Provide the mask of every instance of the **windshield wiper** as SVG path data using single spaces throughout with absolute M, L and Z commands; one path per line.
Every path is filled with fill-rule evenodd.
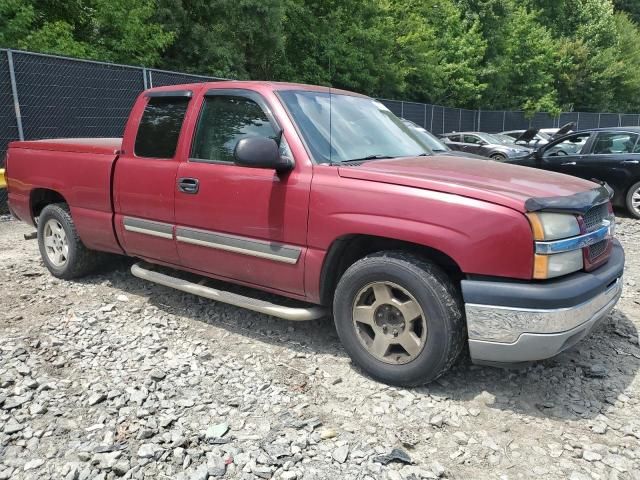
M 345 160 L 344 160 L 339 163 L 347 163 L 365 161 L 369 160 L 388 159 L 392 159 L 397 157 L 387 155 L 373 154 L 374 155 L 369 155 L 361 158 L 357 158 Z

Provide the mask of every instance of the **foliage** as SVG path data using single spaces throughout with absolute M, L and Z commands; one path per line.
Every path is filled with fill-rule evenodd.
M 162 52 L 173 40 L 174 35 L 152 20 L 156 12 L 154 0 L 1 0 L 0 5 L 0 46 L 9 47 L 110 61 L 152 65 L 160 62 Z
M 381 97 L 430 102 L 459 107 L 557 112 L 561 109 L 640 112 L 640 1 L 634 0 L 0 0 L 0 46 L 165 68 L 224 77 L 281 80 L 331 85 Z
M 175 38 L 172 44 L 164 53 L 160 66 L 165 68 L 223 77 L 263 79 L 271 77 L 282 53 L 284 40 L 282 27 L 283 15 L 283 6 L 280 0 L 159 0 L 155 19 L 161 23 L 166 31 L 175 32 Z
M 628 13 L 632 20 L 640 24 L 640 2 L 637 0 L 614 0 L 614 4 L 616 8 L 620 11 Z

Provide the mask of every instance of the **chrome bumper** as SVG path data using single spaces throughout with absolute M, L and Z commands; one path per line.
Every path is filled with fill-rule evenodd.
M 478 363 L 516 363 L 540 360 L 552 357 L 571 347 L 590 333 L 600 320 L 607 316 L 619 300 L 622 290 L 622 278 L 619 277 L 603 292 L 587 301 L 573 307 L 550 309 L 534 309 L 472 304 L 467 303 L 465 306 L 469 336 L 469 347 L 472 360 Z

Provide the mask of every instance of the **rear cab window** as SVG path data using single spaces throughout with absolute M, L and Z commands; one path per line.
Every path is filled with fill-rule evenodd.
M 150 95 L 138 128 L 134 149 L 135 155 L 139 157 L 170 159 L 174 157 L 176 150 L 179 136 L 191 96 L 189 92 L 176 92 L 174 97 L 168 91 L 161 96 L 154 96 Z

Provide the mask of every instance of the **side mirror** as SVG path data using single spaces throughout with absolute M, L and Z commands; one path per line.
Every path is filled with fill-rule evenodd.
M 248 137 L 240 140 L 237 144 L 234 150 L 234 157 L 236 165 L 252 168 L 274 169 L 278 172 L 283 172 L 293 169 L 293 162 L 288 158 L 280 156 L 278 144 L 273 139 L 264 137 Z

